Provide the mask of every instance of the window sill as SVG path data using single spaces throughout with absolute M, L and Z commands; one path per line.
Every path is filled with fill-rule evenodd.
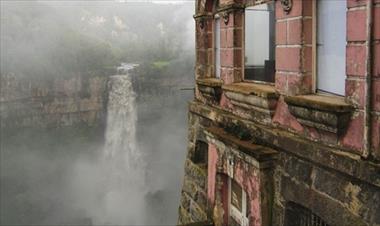
M 324 131 L 337 134 L 339 135 L 343 133 L 348 124 L 352 112 L 354 108 L 349 104 L 346 103 L 343 97 L 334 96 L 314 95 L 302 95 L 300 96 L 291 96 L 285 97 L 285 102 L 288 104 L 290 113 L 297 118 L 297 119 L 302 125 Z
M 203 78 L 201 79 L 197 79 L 196 82 L 199 91 L 206 101 L 207 102 L 211 104 L 218 104 L 221 98 L 222 90 L 221 88 L 223 83 L 224 82 L 220 79 L 214 78 Z
M 198 85 L 202 85 L 212 87 L 221 87 L 223 83 L 224 82 L 220 79 L 216 78 L 203 78 L 201 79 L 197 79 L 196 82 Z
M 235 83 L 227 85 L 223 85 L 222 88 L 223 90 L 228 91 L 239 93 L 247 95 L 253 95 L 265 98 L 278 97 L 278 95 L 275 90 L 275 87 L 270 85 L 264 84 L 251 83 L 247 83 L 243 82 L 245 83 Z
M 195 19 L 205 17 L 211 17 L 214 15 L 210 12 L 203 12 L 193 15 L 194 20 Z
M 233 106 L 233 108 L 240 112 L 247 118 L 252 120 L 259 121 L 266 123 L 270 123 L 276 107 L 279 95 L 275 90 L 275 86 L 261 84 L 251 83 L 233 83 L 235 84 L 223 85 L 222 90 Z

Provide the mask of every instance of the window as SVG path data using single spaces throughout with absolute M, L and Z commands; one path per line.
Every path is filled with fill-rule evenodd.
M 285 216 L 285 226 L 330 226 L 325 222 L 319 217 L 310 210 L 302 206 L 292 202 L 288 202 L 286 207 Z
M 234 181 L 234 180 L 230 178 L 229 181 L 229 222 L 230 220 L 229 225 L 249 226 L 248 225 L 247 204 L 247 197 L 246 193 L 239 184 Z
M 214 48 L 214 57 L 215 61 L 214 65 L 215 71 L 215 76 L 216 78 L 220 78 L 220 73 L 221 69 L 220 62 L 220 35 L 220 19 L 219 15 L 215 15 L 214 34 L 214 39 L 215 43 Z
M 252 80 L 268 82 L 274 83 L 275 67 L 275 6 L 273 1 L 268 3 L 246 8 L 245 11 L 245 72 L 244 78 L 247 80 Z
M 345 95 L 345 79 L 346 75 L 345 71 L 346 39 L 346 15 L 347 1 L 337 0 L 331 0 L 327 1 L 317 1 L 317 58 L 317 91 L 331 93 L 341 95 Z
M 208 144 L 205 142 L 198 140 L 196 142 L 194 156 L 193 154 L 192 161 L 196 164 L 201 164 L 205 166 L 207 166 L 208 160 Z

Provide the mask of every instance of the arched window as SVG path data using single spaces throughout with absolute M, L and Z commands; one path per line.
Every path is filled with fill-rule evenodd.
M 300 205 L 293 202 L 288 202 L 286 206 L 285 219 L 285 226 L 329 226 L 324 220 L 315 214 L 310 210 Z

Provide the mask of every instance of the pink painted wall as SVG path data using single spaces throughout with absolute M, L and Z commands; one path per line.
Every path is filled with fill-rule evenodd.
M 235 161 L 234 172 L 234 180 L 244 189 L 247 194 L 248 205 L 247 207 L 249 222 L 249 226 L 261 226 L 262 221 L 261 220 L 260 194 L 260 187 L 259 170 L 253 167 L 247 163 L 241 160 Z
M 366 45 L 367 35 L 367 14 L 366 7 L 369 0 L 347 0 L 348 5 L 347 18 L 346 74 L 347 74 L 345 95 L 348 102 L 356 108 L 346 131 L 336 138 L 333 134 L 324 133 L 316 130 L 305 128 L 290 114 L 284 101 L 280 99 L 273 118 L 274 126 L 280 126 L 317 140 L 334 142 L 338 145 L 348 148 L 360 155 L 364 149 L 364 120 L 363 111 L 365 107 L 365 80 L 368 72 L 366 66 L 367 49 Z M 312 85 L 312 53 L 311 49 L 312 39 L 312 24 L 314 17 L 312 10 L 312 1 L 294 1 L 290 13 L 285 13 L 282 8 L 281 1 L 277 0 L 276 5 L 276 63 L 276 74 L 274 86 L 281 95 L 304 95 L 313 94 Z M 242 81 L 243 77 L 244 51 L 244 11 L 233 10 L 221 21 L 221 77 L 224 84 L 228 84 Z M 371 106 L 374 113 L 372 117 L 372 155 L 380 161 L 380 130 L 379 126 L 380 116 L 380 33 L 380 0 L 374 0 L 373 17 L 372 69 L 370 73 L 372 77 L 372 102 Z M 203 30 L 197 22 L 197 67 L 200 71 L 196 76 L 205 77 L 214 77 L 213 62 L 213 18 L 209 17 Z M 244 113 L 235 111 L 223 93 L 219 106 L 227 109 L 244 118 Z M 237 3 L 254 2 L 250 0 L 222 0 L 219 5 L 225 5 L 233 2 Z M 208 0 L 208 4 L 213 5 L 215 1 Z M 202 96 L 198 92 L 197 97 Z
M 244 189 L 247 194 L 247 199 L 248 203 L 247 207 L 249 222 L 249 226 L 261 226 L 262 222 L 261 214 L 260 197 L 260 186 L 259 169 L 255 168 L 251 165 L 236 157 L 234 159 L 234 180 Z M 228 197 L 229 193 L 228 189 L 227 162 L 227 156 L 219 156 L 217 148 L 214 144 L 209 144 L 209 148 L 208 173 L 208 198 L 212 207 L 215 203 L 215 196 L 216 192 L 221 192 L 222 198 L 225 214 L 224 221 L 226 222 L 228 218 Z M 221 176 L 222 187 L 220 191 L 216 191 L 216 179 L 217 173 L 220 178 Z M 223 167 L 222 172 L 217 172 L 217 165 L 222 165 Z

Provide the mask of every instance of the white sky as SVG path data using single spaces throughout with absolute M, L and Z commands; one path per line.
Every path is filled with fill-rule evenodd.
M 159 4 L 181 4 L 188 3 L 192 3 L 196 0 L 115 0 L 118 2 L 135 3 L 143 3 L 143 2 Z

